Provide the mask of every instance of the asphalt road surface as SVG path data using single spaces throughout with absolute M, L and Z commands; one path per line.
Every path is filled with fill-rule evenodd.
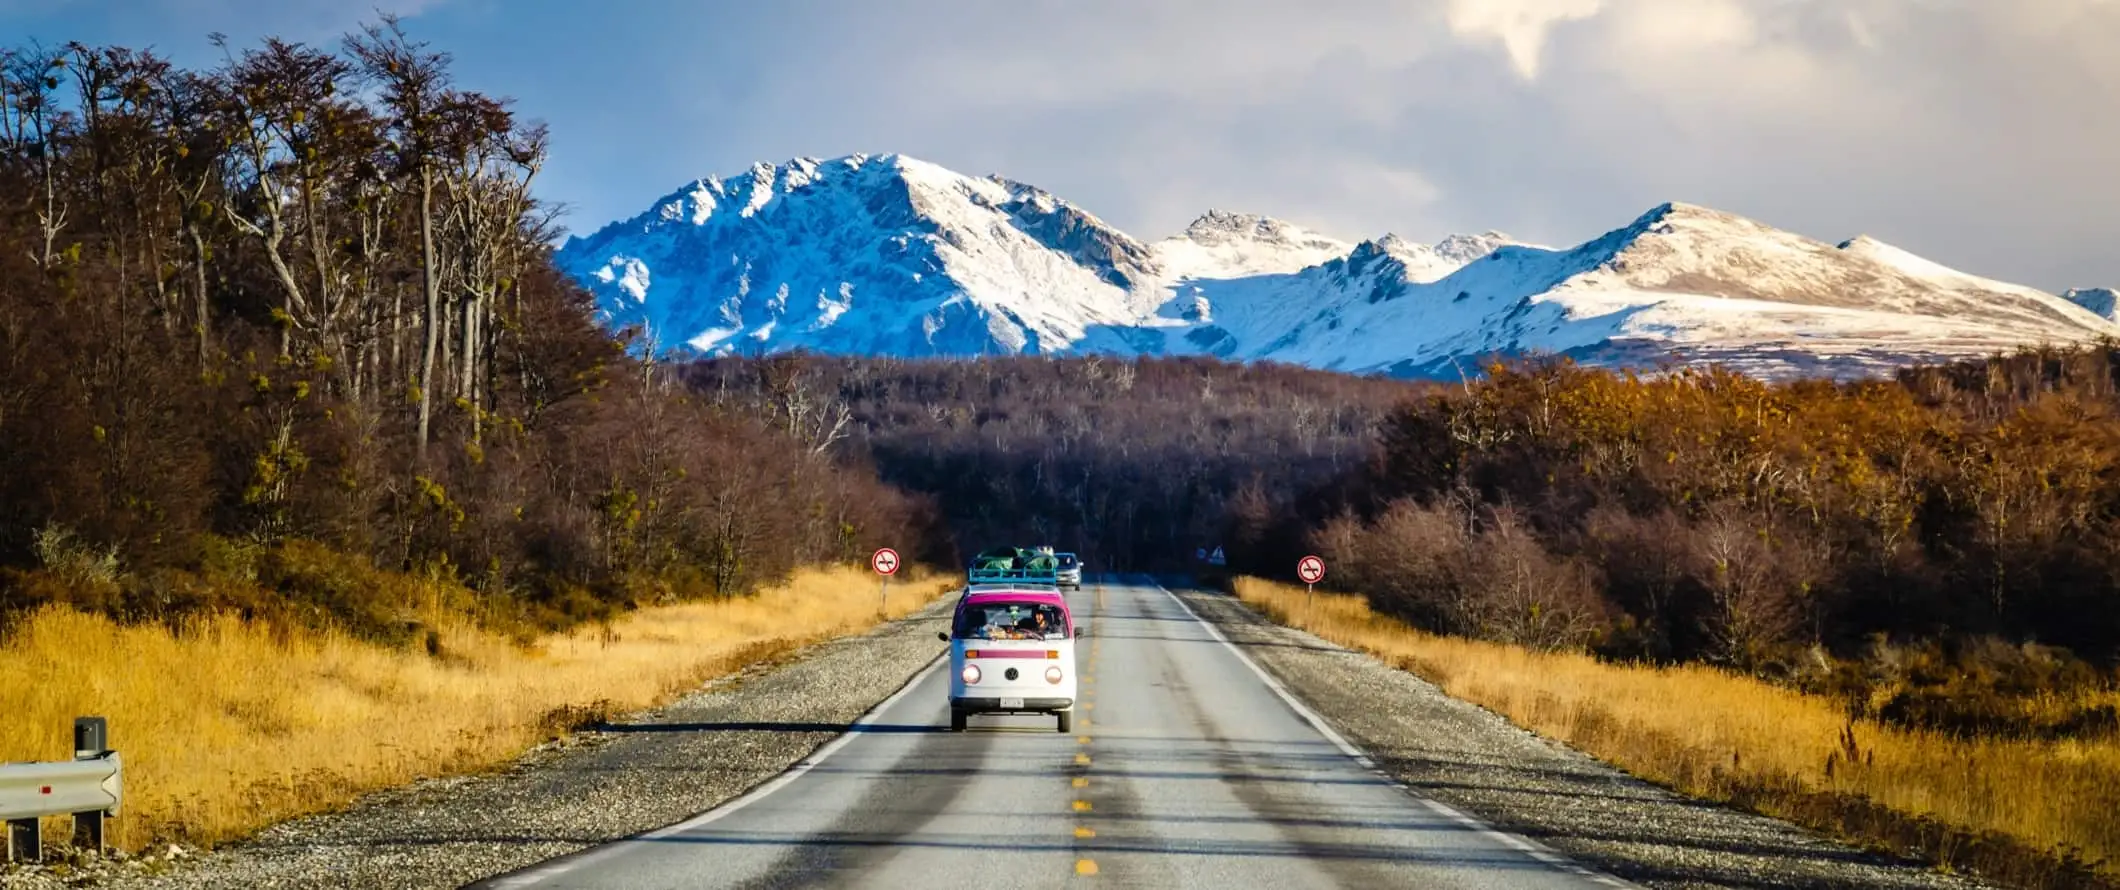
M 475 885 L 496 888 L 735 888 L 977 886 L 991 890 L 1076 884 L 1167 887 L 1561 888 L 1629 886 L 1574 864 L 1537 844 L 1497 832 L 1393 783 L 1166 591 L 1154 586 L 1093 585 L 1071 596 L 1078 621 L 1091 629 L 1078 642 L 1083 684 L 1074 733 L 1057 734 L 1053 718 L 975 716 L 966 733 L 948 732 L 946 659 L 939 661 L 835 740 L 773 781 L 709 813 L 637 838 L 590 849 Z

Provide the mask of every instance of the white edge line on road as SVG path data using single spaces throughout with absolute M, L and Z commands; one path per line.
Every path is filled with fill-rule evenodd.
M 1324 718 L 1304 703 L 1245 653 L 1214 625 L 1197 614 L 1175 593 L 1159 583 L 1151 582 L 1228 650 L 1301 718 L 1348 757 L 1432 810 L 1484 836 L 1516 848 L 1545 863 L 1609 885 L 1646 890 L 1639 885 L 1589 868 L 1538 842 L 1501 831 L 1454 808 L 1419 793 L 1381 768 L 1374 760 L 1330 726 Z
M 636 844 L 658 840 L 686 832 L 728 816 L 774 793 L 825 761 L 860 735 L 859 728 L 873 723 L 892 707 L 908 695 L 947 661 L 943 655 L 938 655 L 909 679 L 903 686 L 858 717 L 845 732 L 825 743 L 772 779 L 755 787 L 736 798 L 683 821 L 644 833 L 594 846 L 515 873 L 494 878 L 473 886 L 501 889 L 532 886 L 617 854 Z

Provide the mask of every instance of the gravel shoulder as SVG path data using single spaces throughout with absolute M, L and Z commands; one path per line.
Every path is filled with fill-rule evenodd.
M 1788 823 L 1683 796 L 1627 774 L 1587 755 L 1514 726 L 1497 714 L 1452 697 L 1420 678 L 1306 633 L 1274 623 L 1233 597 L 1213 591 L 1171 587 L 1184 601 L 1394 777 L 1423 795 L 1466 812 L 1498 828 L 1538 841 L 1591 867 L 1650 888 L 1977 888 L 1985 884 L 1850 848 Z
M 662 708 L 534 750 L 501 772 L 425 782 L 368 796 L 344 811 L 281 823 L 240 844 L 180 862 L 105 870 L 96 886 L 134 888 L 450 888 L 589 847 L 664 826 L 708 810 L 772 778 L 831 739 L 942 653 L 934 633 L 946 628 L 955 597 L 944 596 L 920 612 L 859 635 L 820 643 L 780 661 L 721 678 Z M 0 887 L 30 889 L 68 885 L 54 870 L 0 876 Z

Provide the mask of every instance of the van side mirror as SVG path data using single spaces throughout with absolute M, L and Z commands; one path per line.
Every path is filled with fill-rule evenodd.
M 947 643 L 950 639 L 950 633 L 938 631 L 938 638 Z

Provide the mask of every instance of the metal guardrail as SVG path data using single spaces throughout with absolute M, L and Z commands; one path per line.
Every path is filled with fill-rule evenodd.
M 72 815 L 75 847 L 103 850 L 105 841 L 104 820 L 119 814 L 123 799 L 122 762 L 117 751 L 108 748 L 107 722 L 101 717 L 80 717 L 74 723 L 75 757 L 73 761 L 0 763 L 0 818 L 6 825 L 8 862 L 42 862 L 41 817 Z

